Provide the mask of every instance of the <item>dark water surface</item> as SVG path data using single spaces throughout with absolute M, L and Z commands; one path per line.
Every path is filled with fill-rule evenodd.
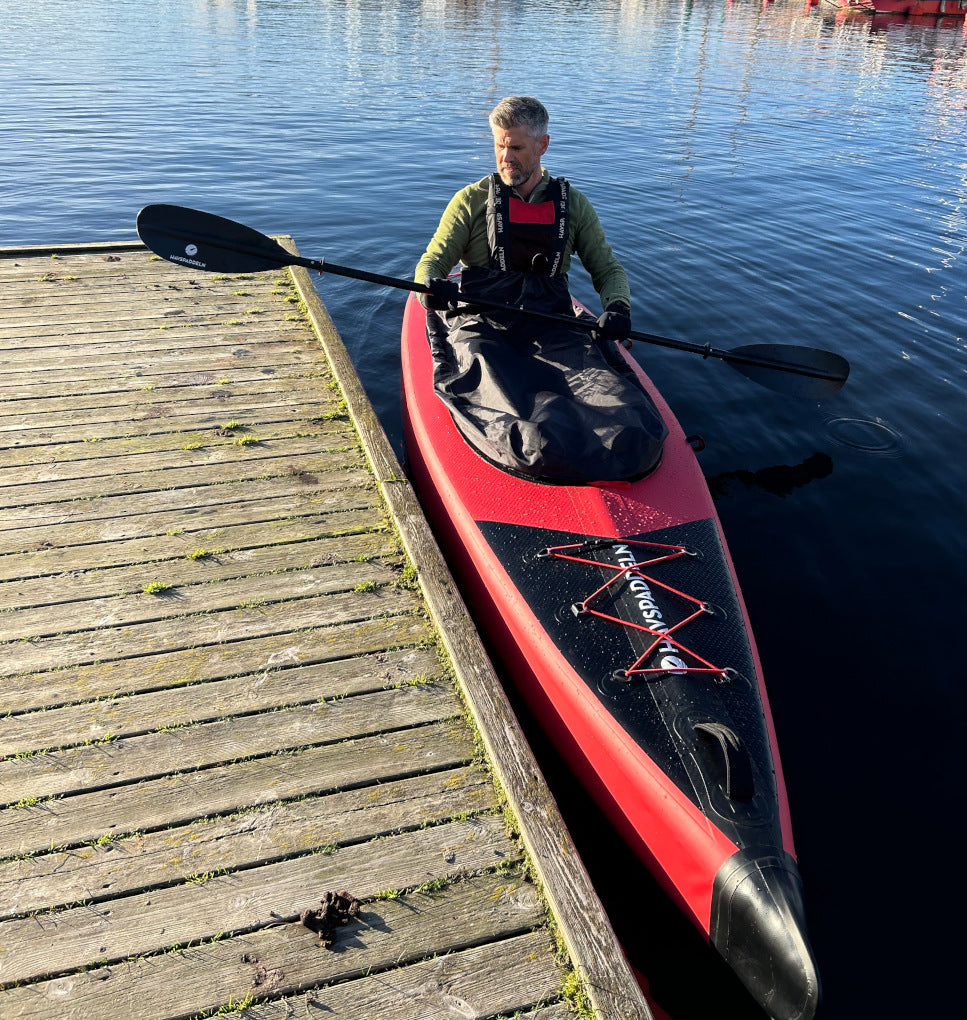
M 967 399 L 967 41 L 962 21 L 846 17 L 799 1 L 703 0 L 332 2 L 327 0 L 0 0 L 0 245 L 131 239 L 137 209 L 156 200 L 195 206 L 296 238 L 303 253 L 375 272 L 408 277 L 452 191 L 492 169 L 486 112 L 505 93 L 537 93 L 553 115 L 547 166 L 590 194 L 632 279 L 638 328 L 721 346 L 781 341 L 837 350 L 854 366 L 848 387 L 825 403 L 796 400 L 762 389 L 718 362 L 643 346 L 636 351 L 689 431 L 705 436 L 702 454 L 756 631 L 783 755 L 812 935 L 825 985 L 824 1020 L 953 1015 L 961 1009 L 955 955 L 964 901 L 957 862 L 964 800 L 960 779 L 967 666 L 959 642 L 967 545 Z M 561 802 L 630 951 L 674 1019 L 761 1016 L 617 846 L 548 759 Z M 324 277 L 319 287 L 394 442 L 400 441 L 398 341 L 403 296 L 367 285 Z M 571 285 L 587 301 L 594 296 L 578 267 Z

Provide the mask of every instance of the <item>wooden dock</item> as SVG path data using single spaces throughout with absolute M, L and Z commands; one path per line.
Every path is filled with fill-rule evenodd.
M 0 835 L 0 1017 L 185 1018 L 237 1012 L 251 1018 L 328 1017 L 353 1020 L 454 1017 L 650 1016 L 415 501 L 332 324 L 304 270 L 228 278 L 190 272 L 157 260 L 137 244 L 0 250 Z

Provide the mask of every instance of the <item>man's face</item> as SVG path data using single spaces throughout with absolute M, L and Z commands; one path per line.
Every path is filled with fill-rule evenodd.
M 530 183 L 532 188 L 540 178 L 540 161 L 548 146 L 549 136 L 534 138 L 525 127 L 494 128 L 494 141 L 497 170 L 503 182 L 516 188 Z

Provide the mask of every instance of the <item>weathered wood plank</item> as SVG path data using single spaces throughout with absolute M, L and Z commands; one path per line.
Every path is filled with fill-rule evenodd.
M 191 684 L 181 697 L 174 696 L 179 686 L 172 675 L 172 686 L 137 694 L 120 695 L 56 708 L 48 708 L 0 718 L 0 758 L 137 735 L 148 731 L 350 696 L 422 681 L 439 675 L 440 666 L 433 651 L 417 647 L 375 653 L 305 666 L 291 666 Z
M 266 331 L 264 341 L 257 344 L 249 337 L 244 344 L 237 338 L 226 335 L 224 343 L 208 345 L 202 348 L 192 346 L 192 330 L 187 330 L 183 336 L 172 336 L 164 346 L 154 346 L 151 342 L 131 343 L 115 352 L 112 345 L 105 344 L 101 351 L 63 352 L 61 367 L 55 355 L 37 357 L 36 367 L 32 364 L 29 371 L 18 358 L 3 368 L 4 386 L 15 386 L 19 380 L 56 383 L 63 374 L 62 366 L 78 373 L 79 378 L 103 380 L 123 375 L 138 377 L 137 373 L 163 366 L 166 374 L 203 373 L 219 373 L 212 381 L 230 377 L 232 370 L 253 361 L 257 350 L 259 362 L 271 364 L 277 360 L 291 368 L 301 366 L 303 373 L 314 369 L 310 351 L 296 345 L 300 340 L 288 339 L 276 330 Z M 29 361 L 36 355 L 31 351 Z
M 49 480 L 52 470 L 55 478 L 72 477 L 94 478 L 103 474 L 113 465 L 118 473 L 126 473 L 149 465 L 153 468 L 224 461 L 237 457 L 240 448 L 250 450 L 258 446 L 265 450 L 287 450 L 307 452 L 311 450 L 343 449 L 352 444 L 345 422 L 314 422 L 306 420 L 291 419 L 283 422 L 227 422 L 228 426 L 181 431 L 165 430 L 100 440 L 79 436 L 72 442 L 6 449 L 0 473 L 0 486 L 14 482 L 24 484 L 38 480 Z
M 183 308 L 147 310 L 135 299 L 125 303 L 57 305 L 58 311 L 52 312 L 49 301 L 21 310 L 19 315 L 8 311 L 0 316 L 0 363 L 7 371 L 22 371 L 10 354 L 29 352 L 43 361 L 50 358 L 59 345 L 67 357 L 76 357 L 80 348 L 101 349 L 106 357 L 126 346 L 132 354 L 145 352 L 149 346 L 157 350 L 174 349 L 192 332 L 206 334 L 205 348 L 196 352 L 200 356 L 216 347 L 229 344 L 288 343 L 294 353 L 302 354 L 306 338 L 299 316 L 284 317 L 269 301 L 250 298 L 247 302 L 232 300 L 224 303 L 217 301 L 196 312 Z
M 284 561 L 276 571 L 260 573 L 236 570 L 233 576 L 207 577 L 203 561 L 174 560 L 146 564 L 130 571 L 131 589 L 85 600 L 60 599 L 52 603 L 20 609 L 15 616 L 0 613 L 0 637 L 21 641 L 113 627 L 124 627 L 219 612 L 236 608 L 355 590 L 361 586 L 385 588 L 400 577 L 401 561 L 340 562 L 315 566 L 310 563 L 286 569 Z M 151 585 L 162 585 L 164 589 L 151 594 Z M 67 578 L 64 594 L 68 594 L 73 579 Z M 11 620 L 13 627 L 9 632 L 4 626 L 5 620 Z
M 268 442 L 296 438 L 318 438 L 321 446 L 326 446 L 333 434 L 344 432 L 346 425 L 332 403 L 318 402 L 307 406 L 304 414 L 296 413 L 292 406 L 278 409 L 275 413 L 256 417 L 250 409 L 245 409 L 240 416 L 226 415 L 226 407 L 219 407 L 199 416 L 161 415 L 148 419 L 115 421 L 92 426 L 79 426 L 67 431 L 42 429 L 40 437 L 24 431 L 2 449 L 2 468 L 87 459 L 126 458 L 137 456 L 148 458 L 172 450 L 206 450 L 236 446 L 240 440 Z M 145 420 L 151 423 L 146 429 Z
M 133 278 L 146 273 L 150 266 L 155 281 L 175 275 L 179 270 L 150 253 L 136 238 L 129 241 L 115 241 L 69 244 L 16 246 L 0 248 L 0 264 L 6 277 L 13 281 L 29 279 L 55 271 L 82 279 L 103 276 L 112 280 Z M 216 277 L 199 273 L 195 279 L 212 281 Z M 180 273 L 180 284 L 187 283 L 183 269 Z
M 37 280 L 23 287 L 21 301 L 13 305 L 9 299 L 0 302 L 0 320 L 11 328 L 42 329 L 54 322 L 69 333 L 77 325 L 93 325 L 107 332 L 121 328 L 127 323 L 154 322 L 172 318 L 178 322 L 188 320 L 206 324 L 228 313 L 240 314 L 273 311 L 272 322 L 282 328 L 298 329 L 299 315 L 286 316 L 287 305 L 275 303 L 292 301 L 285 287 L 268 287 L 255 277 L 244 282 L 235 281 L 233 287 L 212 287 L 175 291 L 150 285 L 136 285 L 121 289 L 115 284 L 84 285 L 80 279 Z
M 259 408 L 298 407 L 300 401 L 328 399 L 335 403 L 341 398 L 326 378 L 307 375 L 301 368 L 288 374 L 277 369 L 269 375 L 258 369 L 253 378 L 231 384 L 211 383 L 205 391 L 187 392 L 185 387 L 157 387 L 141 390 L 135 395 L 128 391 L 108 393 L 26 393 L 20 401 L 6 400 L 0 408 L 0 432 L 22 428 L 38 429 L 65 427 L 75 422 L 92 422 L 147 421 L 168 413 L 188 416 L 210 409 L 215 410 L 232 400 L 257 412 Z M 4 437 L 5 444 L 16 437 Z
M 0 530 L 0 580 L 11 581 L 97 568 L 124 568 L 134 564 L 189 557 L 199 549 L 226 554 L 327 539 L 386 529 L 386 510 L 362 471 L 321 476 L 284 476 L 262 484 L 242 484 L 163 491 L 150 500 L 150 509 L 137 512 L 147 502 L 143 498 L 92 500 L 88 512 L 66 515 L 55 523 L 30 525 L 24 518 L 18 534 L 13 527 Z
M 309 443 L 269 446 L 239 447 L 237 454 L 199 465 L 186 451 L 183 466 L 175 465 L 159 470 L 134 470 L 120 474 L 97 474 L 87 478 L 80 473 L 78 464 L 62 471 L 53 468 L 47 473 L 50 477 L 22 484 L 11 481 L 2 486 L 2 502 L 9 508 L 26 507 L 36 504 L 68 502 L 83 499 L 135 493 L 151 493 L 171 488 L 218 484 L 246 479 L 255 481 L 265 477 L 299 473 L 312 474 L 351 469 L 360 465 L 360 452 L 356 446 L 319 451 Z
M 126 349 L 130 356 L 168 351 L 202 359 L 208 354 L 223 355 L 236 346 L 243 349 L 264 351 L 263 345 L 271 344 L 284 359 L 288 350 L 301 362 L 309 352 L 311 341 L 304 330 L 300 313 L 282 315 L 279 308 L 253 310 L 248 315 L 239 309 L 229 309 L 219 314 L 184 314 L 184 310 L 147 316 L 128 317 L 125 309 L 116 307 L 110 314 L 120 313 L 115 321 L 80 323 L 75 327 L 73 319 L 85 313 L 70 312 L 71 324 L 15 326 L 0 312 L 0 320 L 0 368 L 5 373 L 22 374 L 22 357 L 37 357 L 49 365 L 59 345 L 66 357 L 74 357 L 76 346 L 90 346 L 93 354 L 98 348 L 109 360 L 113 349 Z M 99 366 L 92 362 L 85 369 L 96 374 Z M 261 359 L 260 367 L 271 365 L 271 358 Z M 38 314 L 47 314 L 43 306 Z
M 337 415 L 337 400 L 324 389 L 317 392 L 307 392 L 304 399 L 297 399 L 295 394 L 284 403 L 274 394 L 243 394 L 233 395 L 228 391 L 212 398 L 173 403 L 149 402 L 136 409 L 130 402 L 118 408 L 105 407 L 76 409 L 62 406 L 45 414 L 32 402 L 31 413 L 0 415 L 0 442 L 5 463 L 10 450 L 23 447 L 42 447 L 50 443 L 76 443 L 155 435 L 159 433 L 214 432 L 230 421 L 241 421 L 249 428 L 291 420 L 306 420 L 315 425 L 320 419 Z
M 95 960 L 111 962 L 263 927 L 273 921 L 294 921 L 328 889 L 347 889 L 360 899 L 375 897 L 381 890 L 412 888 L 519 861 L 520 855 L 506 834 L 503 818 L 486 816 L 382 838 L 329 854 L 316 853 L 161 890 L 116 898 L 107 903 L 75 907 L 46 915 L 0 922 L 0 983 L 5 984 L 42 979 L 80 968 Z
M 188 640 L 195 646 L 211 644 L 220 645 L 246 638 L 312 628 L 316 630 L 315 639 L 325 645 L 325 628 L 338 623 L 344 624 L 392 615 L 407 609 L 415 611 L 418 606 L 416 598 L 406 591 L 394 590 L 389 593 L 377 591 L 339 592 L 325 596 L 219 612 L 121 627 L 105 627 L 95 631 L 7 643 L 3 661 L 0 665 L 3 675 L 80 665 L 180 650 Z
M 29 504 L 0 516 L 0 554 L 36 552 L 37 564 L 27 576 L 57 570 L 40 566 L 44 559 L 57 558 L 59 547 L 183 533 L 216 532 L 222 520 L 229 526 L 258 519 L 258 505 L 264 505 L 263 520 L 363 509 L 379 500 L 368 472 L 360 466 L 315 473 L 303 469 L 295 462 L 284 473 L 154 491 L 148 501 L 140 494 L 119 493 L 54 504 Z M 90 562 L 111 562 L 107 557 L 91 554 Z M 209 516 L 217 508 L 218 518 Z
M 15 293 L 28 297 L 32 294 L 48 295 L 58 289 L 68 296 L 79 294 L 113 293 L 121 301 L 125 295 L 141 292 L 169 297 L 180 292 L 187 296 L 232 292 L 243 284 L 247 289 L 285 289 L 290 282 L 285 270 L 280 268 L 279 273 L 233 274 L 190 273 L 186 268 L 171 264 L 144 250 L 124 252 L 119 258 L 89 254 L 69 254 L 59 250 L 48 259 L 32 257 L 11 257 L 7 249 L 0 249 L 0 264 Z M 6 306 L 16 308 L 16 302 L 8 299 Z
M 220 565 L 206 565 L 207 550 L 197 550 L 202 559 L 179 558 L 142 564 L 124 571 L 125 587 L 84 598 L 70 598 L 74 578 L 69 576 L 60 590 L 42 605 L 20 606 L 11 639 L 20 640 L 70 633 L 107 626 L 123 626 L 305 597 L 392 584 L 399 578 L 402 563 L 389 547 L 351 561 L 335 555 L 332 542 L 317 551 L 315 542 L 299 543 L 280 552 L 278 544 L 265 550 L 250 549 L 233 561 L 227 557 Z M 70 603 L 69 620 L 64 617 L 63 603 Z
M 214 529 L 213 541 L 203 545 L 185 540 L 184 534 L 139 542 L 140 558 L 134 564 L 93 570 L 84 566 L 84 547 L 63 573 L 32 578 L 21 576 L 11 581 L 0 580 L 0 622 L 4 611 L 23 610 L 142 594 L 146 577 L 155 577 L 163 571 L 165 582 L 182 595 L 187 586 L 286 572 L 291 573 L 344 563 L 399 563 L 399 547 L 387 532 L 368 532 L 331 537 L 317 519 L 296 518 L 273 527 L 264 522 L 237 529 Z M 355 513 L 359 528 L 379 528 L 382 523 L 374 510 Z M 246 535 L 276 544 L 233 548 L 230 537 Z M 304 579 L 294 579 L 296 590 L 303 590 Z M 257 579 L 250 583 L 266 599 Z M 74 617 L 70 629 L 78 629 L 78 618 Z M 22 637 L 26 630 L 18 624 L 18 632 Z M 147 555 L 153 546 L 159 555 Z M 21 619 L 29 625 L 30 617 L 25 614 Z M 86 608 L 80 611 L 90 613 L 94 610 Z
M 376 531 L 383 526 L 382 507 L 375 504 L 371 490 L 349 490 L 327 500 L 319 491 L 311 502 L 304 491 L 271 500 L 254 500 L 218 505 L 219 519 L 227 521 L 224 527 L 198 527 L 207 518 L 204 505 L 137 516 L 146 533 L 139 537 L 125 537 L 138 529 L 133 517 L 120 522 L 110 518 L 27 530 L 11 539 L 22 547 L 0 556 L 0 576 L 4 584 L 66 574 L 78 576 L 78 572 L 115 566 L 122 571 L 126 566 L 193 556 L 198 549 L 211 550 L 213 563 L 219 555 L 243 557 L 261 545 L 281 545 L 343 536 L 349 544 L 367 540 L 359 533 Z M 105 549 L 105 542 L 113 542 L 118 554 L 113 557 Z M 258 519 L 262 515 L 274 513 L 275 519 Z M 324 501 L 328 504 L 322 513 L 317 509 Z M 51 537 L 64 544 L 53 547 Z M 0 532 L 0 547 L 6 536 Z M 14 596 L 4 601 L 15 604 Z
M 290 425 L 269 425 L 257 433 L 247 426 L 239 430 L 225 429 L 232 436 L 214 436 L 211 432 L 181 434 L 165 433 L 113 441 L 89 443 L 73 443 L 51 449 L 49 458 L 38 458 L 35 449 L 7 451 L 4 464 L 0 468 L 0 488 L 25 486 L 38 482 L 50 483 L 78 479 L 88 480 L 116 474 L 125 475 L 150 473 L 237 462 L 257 451 L 273 456 L 344 451 L 355 448 L 354 438 L 344 422 L 328 429 L 297 422 Z
M 246 311 L 259 303 L 286 305 L 291 297 L 291 288 L 284 270 L 277 276 L 254 274 L 233 277 L 201 275 L 189 280 L 159 265 L 135 267 L 128 258 L 124 271 L 113 275 L 98 273 L 92 266 L 79 263 L 33 267 L 35 276 L 10 270 L 10 262 L 4 262 L 4 276 L 16 289 L 17 299 L 6 296 L 0 304 L 0 321 L 13 324 L 32 324 L 42 327 L 53 322 L 71 328 L 75 323 L 93 322 L 110 327 L 117 323 L 168 315 L 211 317 L 213 313 L 228 311 Z M 274 322 L 284 318 L 277 307 Z M 120 308 L 124 315 L 111 315 Z
M 568 1006 L 558 1003 L 543 1009 L 540 1004 L 558 997 L 561 975 L 546 962 L 552 945 L 545 934 L 535 933 L 441 957 L 426 959 L 411 967 L 391 969 L 357 981 L 340 983 L 281 1002 L 258 1003 L 246 1011 L 247 1020 L 281 1020 L 285 1017 L 313 1014 L 310 1010 L 318 1010 L 335 1020 L 354 1020 L 361 1016 L 377 1016 L 382 1020 L 444 1020 L 455 1016 L 465 1020 L 485 1020 L 496 1015 L 546 1020 L 574 1015 Z
M 0 810 L 0 843 L 6 856 L 46 853 L 53 848 L 75 848 L 98 841 L 191 823 L 203 817 L 228 814 L 277 801 L 286 801 L 384 782 L 468 764 L 474 754 L 473 738 L 463 723 L 443 722 L 388 735 L 381 734 L 218 766 L 128 785 Z M 7 980 L 0 972 L 0 984 Z
M 80 279 L 102 276 L 108 277 L 112 280 L 134 278 L 152 267 L 157 274 L 156 281 L 175 272 L 172 267 L 146 250 L 140 242 L 135 239 L 131 241 L 48 245 L 36 245 L 0 248 L 0 265 L 6 278 L 16 284 L 54 272 Z M 198 279 L 213 279 L 200 273 Z M 181 283 L 185 284 L 185 275 L 181 273 Z
M 461 1003 L 486 993 L 486 989 L 467 991 L 468 975 L 484 976 L 491 987 L 504 985 L 502 969 L 529 960 L 527 971 L 509 979 L 521 1000 L 555 996 L 560 979 L 553 966 L 546 933 L 527 931 L 541 922 L 541 911 L 532 888 L 515 877 L 485 875 L 454 884 L 436 893 L 411 892 L 399 899 L 368 901 L 359 918 L 338 931 L 337 952 L 320 949 L 314 935 L 300 925 L 289 923 L 155 957 L 126 960 L 114 965 L 0 993 L 0 1008 L 10 1018 L 49 1018 L 53 1008 L 61 1020 L 90 1020 L 114 1013 L 117 1003 L 137 1000 L 145 1006 L 142 1015 L 163 1018 L 185 1017 L 226 1004 L 289 994 L 304 987 L 331 986 L 309 994 L 312 1004 L 358 1020 L 361 1016 L 426 1018 L 438 1015 L 439 1006 L 455 1007 L 459 995 L 444 999 L 456 982 Z M 487 942 L 501 938 L 498 978 L 475 948 L 459 954 L 442 971 L 438 954 L 447 954 L 455 937 L 464 945 Z M 505 1012 L 494 1006 L 512 1003 L 505 990 L 499 999 L 488 999 L 486 1017 Z M 376 1008 L 346 1012 L 356 995 L 375 1000 Z M 408 1013 L 387 1012 L 405 1003 Z M 278 1017 L 304 1014 L 287 1012 L 286 1002 Z
M 164 389 L 179 389 L 187 396 L 198 395 L 203 387 L 227 387 L 262 381 L 267 377 L 278 378 L 282 382 L 290 378 L 328 380 L 327 373 L 318 366 L 308 372 L 304 365 L 274 367 L 240 361 L 229 373 L 206 368 L 193 371 L 170 371 L 163 362 L 151 361 L 144 369 L 98 371 L 92 367 L 81 377 L 66 377 L 34 380 L 29 377 L 0 376 L 0 399 L 12 409 L 24 406 L 23 401 L 51 398 L 55 394 L 60 397 L 67 398 L 106 394 L 127 394 L 135 401 L 144 394 Z
M 121 332 L 148 331 L 175 328 L 224 326 L 226 321 L 237 326 L 249 321 L 265 322 L 262 318 L 272 311 L 271 328 L 279 332 L 302 332 L 297 321 L 286 322 L 275 305 L 279 297 L 267 291 L 252 292 L 245 288 L 244 292 L 216 294 L 209 292 L 195 306 L 166 307 L 162 304 L 152 304 L 143 292 L 132 292 L 125 300 L 111 299 L 107 292 L 86 294 L 86 300 L 65 301 L 60 296 L 54 305 L 50 295 L 37 294 L 39 300 L 21 307 L 5 309 L 0 330 L 0 342 L 24 340 L 41 342 L 58 336 L 85 337 L 89 335 L 112 336 Z
M 309 352 L 302 347 L 305 337 L 298 321 L 286 322 L 263 301 L 261 307 L 254 308 L 239 304 L 228 304 L 198 315 L 187 315 L 176 312 L 147 314 L 116 307 L 107 314 L 118 313 L 123 317 L 115 324 L 105 325 L 96 310 L 78 310 L 55 317 L 62 321 L 41 322 L 0 320 L 0 351 L 36 353 L 47 364 L 57 343 L 69 338 L 70 344 L 64 351 L 66 358 L 77 358 L 74 346 L 100 348 L 110 363 L 120 363 L 123 348 L 127 347 L 129 357 L 147 355 L 149 349 L 179 351 L 186 357 L 225 356 L 235 344 L 250 352 L 256 345 L 267 343 L 277 345 L 280 354 L 285 355 L 284 344 L 296 359 L 303 359 Z M 184 341 L 200 331 L 213 334 L 204 348 L 192 351 Z M 16 373 L 21 371 L 14 360 L 7 358 L 6 370 Z M 246 329 L 249 324 L 255 326 L 251 333 Z
M 408 613 L 367 620 L 336 623 L 320 631 L 311 627 L 240 639 L 229 644 L 198 645 L 116 660 L 105 660 L 53 669 L 46 668 L 7 677 L 3 682 L 4 708 L 9 713 L 45 709 L 128 694 L 264 672 L 301 665 L 324 663 L 369 654 L 378 655 L 431 640 L 433 635 L 422 615 Z
M 215 326 L 237 316 L 243 321 L 270 322 L 277 330 L 299 330 L 298 316 L 293 314 L 287 319 L 286 292 L 280 288 L 269 290 L 254 286 L 255 280 L 237 286 L 235 291 L 207 291 L 190 295 L 184 292 L 167 296 L 150 288 L 133 288 L 123 296 L 103 288 L 76 291 L 69 285 L 78 281 L 62 281 L 67 287 L 56 285 L 58 281 L 49 281 L 47 292 L 35 286 L 28 297 L 34 298 L 21 306 L 3 308 L 0 320 L 15 339 L 19 330 L 28 337 L 40 336 L 57 327 L 63 335 L 84 334 L 87 330 L 106 334 L 125 329 L 156 328 L 160 325 L 190 323 L 204 327 Z
M 204 769 L 244 759 L 357 738 L 384 731 L 388 733 L 460 716 L 461 704 L 449 685 L 426 684 L 353 696 L 334 701 L 283 707 L 276 710 L 170 729 L 0 761 L 0 804 L 12 805 L 24 801 L 117 787 L 184 771 Z
M 228 316 L 208 323 L 183 320 L 146 321 L 136 328 L 128 324 L 108 330 L 92 325 L 67 334 L 55 329 L 45 333 L 13 335 L 11 330 L 0 330 L 0 344 L 7 344 L 8 350 L 0 350 L 0 371 L 8 382 L 27 375 L 21 361 L 36 359 L 42 374 L 53 379 L 57 366 L 56 352 L 59 346 L 65 360 L 91 378 L 103 378 L 133 364 L 148 366 L 163 363 L 169 372 L 174 363 L 183 369 L 185 365 L 197 364 L 210 369 L 216 364 L 229 365 L 257 359 L 263 365 L 275 363 L 303 372 L 317 369 L 298 323 L 285 324 L 271 323 L 268 315 L 249 326 Z M 207 333 L 204 346 L 193 345 L 193 340 L 201 330 Z
M 498 808 L 492 781 L 478 765 L 459 767 L 322 796 L 311 796 L 242 811 L 230 816 L 200 819 L 189 824 L 57 851 L 0 862 L 0 919 L 28 916 L 36 912 L 99 901 L 170 885 L 196 876 L 209 875 L 282 859 L 317 848 L 325 851 L 440 822 L 458 815 L 490 813 Z

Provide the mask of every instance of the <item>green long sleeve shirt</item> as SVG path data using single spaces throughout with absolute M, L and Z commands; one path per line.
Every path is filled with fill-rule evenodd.
M 450 201 L 443 214 L 438 227 L 415 271 L 414 280 L 423 284 L 434 278 L 445 278 L 459 262 L 467 266 L 488 267 L 489 251 L 486 214 L 489 176 L 460 190 Z M 630 308 L 630 290 L 626 274 L 606 238 L 598 217 L 590 201 L 572 185 L 569 190 L 569 233 L 561 268 L 564 273 L 568 272 L 572 256 L 576 255 L 588 272 L 605 308 L 614 301 L 622 301 Z M 538 202 L 543 198 L 549 179 L 548 171 L 544 168 L 541 181 L 530 195 L 527 201 Z

